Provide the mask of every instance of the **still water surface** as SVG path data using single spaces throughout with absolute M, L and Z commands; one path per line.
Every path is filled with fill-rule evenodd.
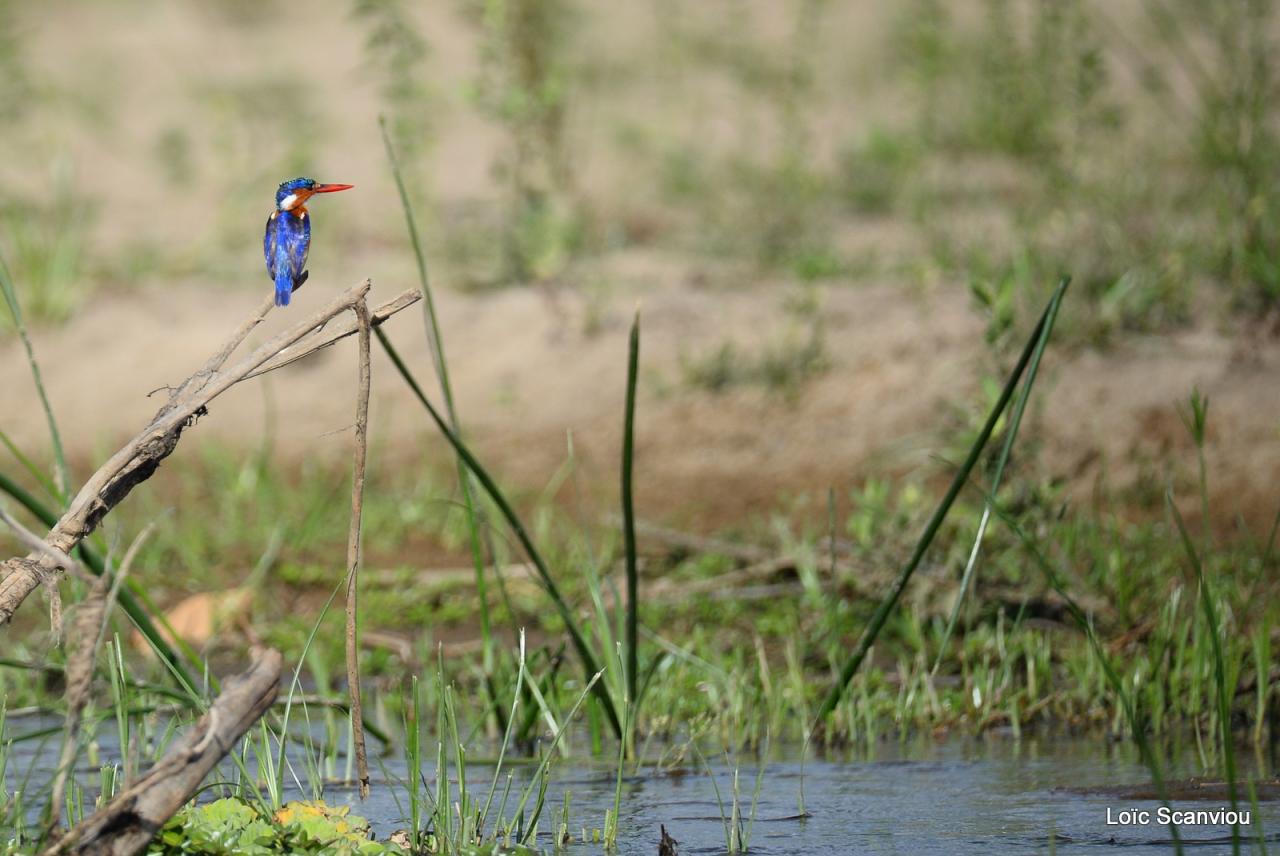
M 882 743 L 842 759 L 811 759 L 802 766 L 784 750 L 766 766 L 750 842 L 751 854 L 912 854 L 1097 853 L 1148 854 L 1173 852 L 1169 828 L 1158 821 L 1159 804 L 1140 792 L 1116 792 L 1117 786 L 1143 786 L 1150 781 L 1132 746 L 1091 738 L 984 738 Z M 624 780 L 617 854 L 657 854 L 660 824 L 677 840 L 682 854 L 724 853 L 725 829 L 711 776 L 689 767 L 674 771 L 644 768 Z M 601 853 L 601 845 L 581 842 L 582 834 L 603 826 L 606 809 L 613 806 L 615 774 L 606 764 L 598 767 L 559 762 L 548 794 L 540 844 L 549 852 L 552 825 L 569 791 L 571 841 L 564 853 Z M 379 838 L 407 825 L 404 762 L 393 757 L 378 763 L 372 797 L 362 805 L 352 788 L 328 785 L 323 796 L 331 804 L 352 803 L 355 812 L 370 819 Z M 1280 852 L 1280 802 L 1264 801 L 1255 806 L 1240 806 L 1251 814 L 1242 853 L 1262 852 L 1257 843 L 1261 834 L 1272 852 Z M 1187 852 L 1196 854 L 1232 853 L 1230 825 L 1225 823 L 1183 825 L 1178 829 Z M 51 750 L 33 743 L 17 743 L 10 759 L 9 784 L 13 788 L 15 772 L 39 763 Z M 1166 760 L 1168 778 L 1195 776 L 1201 772 L 1192 752 Z M 711 765 L 726 812 L 732 791 L 733 769 L 722 760 Z M 757 768 L 754 760 L 744 758 L 739 769 L 741 797 L 749 807 Z M 493 767 L 478 764 L 468 767 L 468 788 L 487 794 Z M 1211 811 L 1229 807 L 1224 799 L 1173 800 L 1177 811 Z M 515 765 L 512 806 L 533 768 Z M 1150 814 L 1148 824 L 1107 824 L 1127 812 Z M 294 789 L 284 795 L 290 799 L 311 797 Z M 808 817 L 799 817 L 801 788 Z M 102 760 L 112 761 L 110 746 L 102 747 Z M 423 774 L 434 785 L 433 763 Z M 84 770 L 87 785 L 96 771 Z

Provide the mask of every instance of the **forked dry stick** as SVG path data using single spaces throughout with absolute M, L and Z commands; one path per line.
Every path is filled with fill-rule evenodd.
M 353 316 L 316 331 L 311 338 L 303 340 L 295 349 L 297 354 L 287 351 L 269 361 L 261 368 L 247 376 L 247 380 L 289 365 L 358 332 L 359 324 L 358 319 Z M 421 293 L 414 289 L 403 293 L 398 297 L 371 310 L 369 314 L 371 325 L 375 327 L 379 326 L 389 317 L 421 299 Z
M 358 370 L 359 386 L 356 405 L 355 440 L 350 522 L 347 558 L 346 621 L 346 661 L 351 721 L 361 799 L 368 798 L 370 787 L 361 704 L 357 618 L 358 575 L 361 563 L 361 544 L 363 497 L 366 470 L 368 413 L 371 379 L 370 338 L 370 318 L 367 306 L 362 299 L 353 307 L 358 324 Z
M 307 318 L 267 341 L 230 367 L 224 367 L 235 349 L 244 341 L 266 313 L 260 310 L 245 321 L 201 369 L 176 387 L 167 403 L 144 429 L 97 470 L 71 502 L 66 512 L 43 540 L 52 550 L 68 555 L 135 486 L 150 477 L 164 459 L 175 450 L 183 431 L 206 411 L 207 404 L 232 386 L 263 370 L 278 367 L 327 346 L 356 330 L 357 323 L 326 333 L 320 328 L 365 300 L 371 284 L 368 280 L 347 290 Z M 15 557 L 0 565 L 0 624 L 7 623 L 19 606 L 50 574 L 57 576 L 65 569 L 48 551 L 33 551 L 25 557 Z M 408 291 L 369 314 L 374 325 L 421 298 L 417 291 Z

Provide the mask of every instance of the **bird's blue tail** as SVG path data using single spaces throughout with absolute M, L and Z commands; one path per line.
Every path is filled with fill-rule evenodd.
M 277 274 L 275 278 L 275 306 L 285 306 L 289 305 L 294 285 L 290 274 L 287 269 L 281 269 Z M 280 266 L 285 268 L 288 266 Z

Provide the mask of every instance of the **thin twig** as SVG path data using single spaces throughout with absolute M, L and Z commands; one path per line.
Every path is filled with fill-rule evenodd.
M 214 374 L 220 370 L 236 349 L 260 323 L 265 320 L 266 315 L 273 309 L 275 302 L 274 295 L 265 299 L 254 314 L 240 324 L 223 344 L 209 359 L 202 368 L 176 387 L 170 389 L 169 404 L 174 403 L 181 397 L 204 385 Z
M 358 574 L 361 562 L 361 542 L 363 499 L 367 454 L 368 411 L 371 381 L 370 337 L 371 324 L 367 304 L 362 299 L 353 306 L 358 323 L 359 385 L 356 407 L 355 441 L 349 536 L 347 556 L 346 627 L 346 667 L 354 745 L 361 799 L 368 798 L 370 787 L 361 704 L 357 623 Z
M 287 366 L 358 332 L 358 321 L 354 317 L 339 323 L 336 327 L 316 330 L 312 337 L 303 341 L 293 349 L 287 349 L 256 371 L 248 375 L 245 379 L 251 379 Z M 421 292 L 411 289 L 404 292 L 397 297 L 369 311 L 371 325 L 376 328 L 393 315 L 421 300 Z M 291 350 L 298 350 L 295 355 Z
M 67 554 L 51 546 L 12 516 L 4 505 L 0 502 L 0 521 L 6 524 L 12 531 L 19 541 L 30 550 L 41 554 L 62 569 L 73 569 L 77 563 Z

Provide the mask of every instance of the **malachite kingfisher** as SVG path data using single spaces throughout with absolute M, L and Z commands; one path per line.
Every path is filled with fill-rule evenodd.
M 314 194 L 342 191 L 354 187 L 348 184 L 321 184 L 312 179 L 300 177 L 281 183 L 276 193 L 276 210 L 271 213 L 266 224 L 264 239 L 264 252 L 267 270 L 275 284 L 275 306 L 287 306 L 290 302 L 291 294 L 307 280 L 308 273 L 305 269 L 311 238 L 310 216 L 304 203 Z

